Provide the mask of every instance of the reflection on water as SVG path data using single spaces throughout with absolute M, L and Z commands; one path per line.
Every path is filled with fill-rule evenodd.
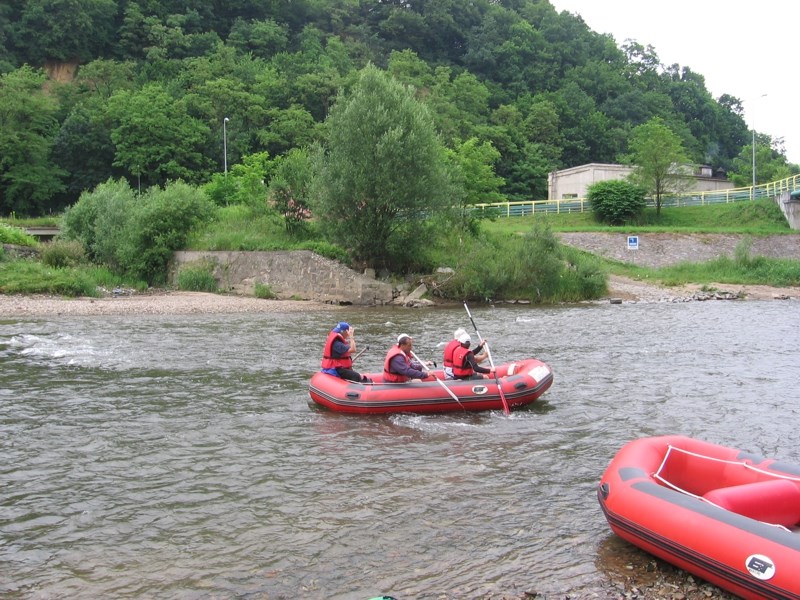
M 792 435 L 796 418 L 797 312 L 793 302 L 702 303 L 473 308 L 473 315 L 498 362 L 536 356 L 553 366 L 554 384 L 538 403 L 507 417 L 500 413 L 347 417 L 310 406 L 306 388 L 328 329 L 343 317 L 358 328 L 360 348 L 370 347 L 358 362 L 361 371 L 379 370 L 387 347 L 400 331 L 412 334 L 420 357 L 441 361 L 441 347 L 456 327 L 472 328 L 463 310 L 349 309 L 298 314 L 33 319 L 0 323 L 0 595 L 6 597 L 220 597 L 362 599 L 386 593 L 401 598 L 458 598 L 521 593 L 588 595 L 607 586 L 629 563 L 629 547 L 612 536 L 595 499 L 595 484 L 616 450 L 633 437 L 677 433 L 800 463 Z M 634 567 L 650 559 L 641 553 Z

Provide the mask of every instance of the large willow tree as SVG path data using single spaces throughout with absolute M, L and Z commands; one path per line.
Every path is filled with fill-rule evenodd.
M 351 92 L 340 94 L 326 121 L 328 137 L 315 165 L 314 208 L 328 238 L 347 249 L 355 263 L 378 268 L 385 267 L 395 271 L 405 270 L 424 263 L 424 249 L 429 246 L 435 234 L 435 224 L 450 204 L 451 186 L 446 167 L 444 149 L 436 134 L 432 118 L 425 106 L 415 99 L 412 91 L 375 66 L 369 65 L 362 70 Z

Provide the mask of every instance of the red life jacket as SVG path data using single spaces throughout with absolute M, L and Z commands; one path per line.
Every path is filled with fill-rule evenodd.
M 453 373 L 456 378 L 463 378 L 471 376 L 474 372 L 472 367 L 465 359 L 470 350 L 459 343 L 458 347 L 453 351 Z
M 328 335 L 323 352 L 323 356 L 321 364 L 321 369 L 332 369 L 337 367 L 352 368 L 352 361 L 350 349 L 340 357 L 334 357 L 332 352 L 333 342 L 337 340 L 344 342 L 344 337 L 338 332 L 332 330 Z
M 452 368 L 454 364 L 453 359 L 453 354 L 455 350 L 461 344 L 457 339 L 453 339 L 445 346 L 443 360 L 443 366 Z
M 408 381 L 408 376 L 397 374 L 390 371 L 390 363 L 393 358 L 398 355 L 402 355 L 407 364 L 411 365 L 411 360 L 399 346 L 395 345 L 388 351 L 384 364 L 384 369 L 383 378 L 385 382 L 403 383 Z

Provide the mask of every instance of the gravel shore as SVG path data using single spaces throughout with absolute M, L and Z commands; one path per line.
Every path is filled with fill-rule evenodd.
M 308 301 L 282 300 L 267 300 L 244 296 L 198 292 L 170 291 L 160 291 L 141 294 L 133 293 L 95 298 L 83 297 L 71 298 L 43 295 L 0 295 L 0 317 L 85 316 L 168 314 L 177 315 L 303 312 L 311 310 L 333 310 L 337 305 Z M 800 300 L 800 287 L 786 288 L 776 288 L 764 286 L 717 284 L 666 287 L 653 283 L 611 275 L 609 279 L 609 295 L 603 301 L 613 300 L 628 302 L 675 302 L 711 299 L 716 296 L 725 296 L 748 300 Z M 703 290 L 716 290 L 713 294 Z
M 316 302 L 287 300 L 267 300 L 250 297 L 197 292 L 164 291 L 155 293 L 112 295 L 100 298 L 66 298 L 42 295 L 0 295 L 0 317 L 38 316 L 96 316 L 119 315 L 148 315 L 170 314 L 174 315 L 258 313 L 299 312 L 314 310 L 332 309 L 336 306 Z

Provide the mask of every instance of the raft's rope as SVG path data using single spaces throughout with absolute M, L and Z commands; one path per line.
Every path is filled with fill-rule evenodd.
M 653 475 L 654 478 L 661 482 L 666 486 L 684 494 L 717 507 L 726 510 L 707 499 L 682 489 L 662 477 L 661 474 L 672 451 L 680 452 L 694 457 L 722 463 L 741 466 L 752 471 L 772 477 L 776 479 L 784 479 L 800 483 L 800 478 L 788 475 L 784 475 L 764 470 L 742 461 L 734 461 L 712 457 L 700 454 L 683 449 L 668 445 L 668 449 L 661 464 L 658 469 Z M 785 526 L 768 523 L 769 524 L 787 530 Z

